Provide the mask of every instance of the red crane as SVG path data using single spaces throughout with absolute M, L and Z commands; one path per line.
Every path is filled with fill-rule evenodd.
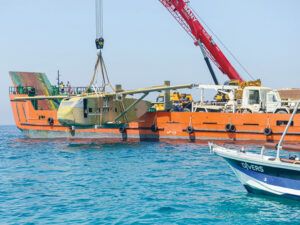
M 199 45 L 201 49 L 208 67 L 215 83 L 218 84 L 218 81 L 211 66 L 209 59 L 210 58 L 221 71 L 228 76 L 230 80 L 234 80 L 243 81 L 242 77 L 239 74 L 225 56 L 217 45 L 212 38 L 201 24 L 193 11 L 188 4 L 189 0 L 159 0 L 168 10 L 185 30 L 193 39 L 196 45 Z

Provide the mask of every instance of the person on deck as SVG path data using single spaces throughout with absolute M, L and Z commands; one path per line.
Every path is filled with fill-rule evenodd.
M 69 95 L 73 93 L 71 93 L 72 89 L 71 91 L 71 86 L 69 81 L 67 81 L 67 86 L 66 84 L 67 90 L 67 92 Z
M 64 91 L 65 87 L 65 86 L 63 82 L 61 80 L 59 87 L 61 95 L 62 94 L 64 94 L 64 93 L 65 89 Z

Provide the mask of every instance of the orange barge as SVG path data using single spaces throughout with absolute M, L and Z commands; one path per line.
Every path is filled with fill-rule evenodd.
M 96 126 L 87 129 L 75 127 L 63 126 L 59 121 L 57 115 L 58 108 L 62 99 L 69 95 L 82 94 L 82 89 L 68 87 L 58 91 L 58 87 L 52 86 L 44 74 L 10 72 L 14 87 L 10 87 L 10 101 L 16 126 L 27 136 L 31 138 L 83 138 L 104 140 L 108 139 L 127 140 L 154 140 L 158 141 L 163 139 L 195 141 L 200 140 L 238 140 L 275 142 L 279 140 L 290 117 L 290 108 L 283 107 L 277 108 L 279 94 L 264 88 L 264 97 L 270 101 L 269 107 L 259 112 L 254 110 L 260 109 L 264 104 L 258 100 L 259 94 L 258 90 L 249 90 L 245 96 L 250 96 L 248 103 L 256 106 L 251 109 L 236 110 L 234 96 L 220 93 L 221 99 L 226 95 L 232 104 L 232 112 L 218 111 L 219 105 L 214 105 L 208 110 L 191 110 L 191 112 L 178 112 L 164 111 L 148 112 L 133 122 L 128 123 L 125 127 L 111 126 Z M 200 47 L 206 63 L 216 85 L 219 84 L 211 65 L 210 60 L 233 82 L 241 85 L 246 84 L 243 79 L 224 55 L 216 43 L 203 27 L 187 1 L 181 0 L 159 0 L 175 18 L 184 29 L 192 38 L 195 44 Z M 300 114 L 296 114 L 286 137 L 286 141 L 300 142 Z M 96 40 L 97 49 L 101 52 L 105 40 L 101 37 Z M 33 96 L 44 96 L 44 98 L 37 98 Z M 115 110 L 111 108 L 107 110 Z
M 258 113 L 235 113 L 213 112 L 148 112 L 136 121 L 128 124 L 126 128 L 122 129 L 118 127 L 97 127 L 86 129 L 62 126 L 57 119 L 57 108 L 59 104 L 59 99 L 27 100 L 21 100 L 15 101 L 16 98 L 27 97 L 31 94 L 28 90 L 24 91 L 24 87 L 30 87 L 34 89 L 36 95 L 50 95 L 50 90 L 52 86 L 44 75 L 31 73 L 10 73 L 14 86 L 10 88 L 10 98 L 14 119 L 17 127 L 29 138 L 81 138 L 105 140 L 107 139 L 126 140 L 145 140 L 158 141 L 164 139 L 193 141 L 202 140 L 253 140 L 266 142 L 273 142 L 278 141 L 289 119 L 290 114 Z M 292 142 L 300 142 L 300 114 L 296 114 L 285 140 Z M 266 128 L 271 129 L 272 132 L 266 134 Z M 228 125 L 234 126 L 234 129 L 230 130 Z

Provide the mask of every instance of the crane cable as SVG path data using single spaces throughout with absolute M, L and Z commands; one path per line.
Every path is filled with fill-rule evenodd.
M 95 64 L 92 78 L 85 92 L 86 93 L 87 93 L 97 80 L 97 76 L 99 71 L 101 72 L 102 80 L 102 85 L 100 88 L 100 92 L 105 92 L 106 87 L 109 86 L 114 92 L 115 90 L 113 86 L 110 82 L 105 63 L 103 57 L 102 52 L 103 46 L 104 48 L 103 27 L 103 0 L 95 0 L 96 16 L 96 37 L 95 42 L 97 50 L 97 59 Z M 97 88 L 96 90 L 95 88 L 95 92 L 98 92 Z
M 191 6 L 189 6 L 192 10 L 193 12 L 201 21 L 207 28 L 212 34 L 219 42 L 224 48 L 232 57 L 244 71 L 252 80 L 256 80 L 255 79 L 251 74 L 246 68 L 238 59 L 230 50 L 222 41 L 208 25 L 197 13 Z
M 96 18 L 96 39 L 103 37 L 103 0 L 95 0 L 96 16 L 95 14 Z

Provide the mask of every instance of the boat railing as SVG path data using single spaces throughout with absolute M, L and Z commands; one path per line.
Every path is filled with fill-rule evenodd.
M 263 158 L 265 153 L 265 146 L 262 146 L 261 149 L 261 153 L 260 151 L 261 158 Z
M 284 141 L 284 139 L 293 121 L 294 117 L 296 114 L 298 110 L 300 103 L 300 102 L 299 100 L 296 104 L 296 105 L 290 118 L 287 125 L 286 126 L 284 131 L 277 146 L 276 160 L 279 161 L 280 161 L 280 150 L 282 149 L 282 145 Z
M 36 92 L 36 88 L 35 88 L 31 86 L 12 86 L 14 87 L 9 87 L 9 94 L 18 94 L 35 95 Z
M 52 86 L 49 92 L 49 90 L 47 91 L 49 95 L 55 96 L 60 95 L 79 95 L 86 92 L 88 93 L 92 93 L 95 91 L 91 89 L 88 89 L 87 91 L 87 87 L 68 87 L 60 88 L 56 86 Z M 40 95 L 42 94 L 40 93 L 45 93 L 45 90 L 42 90 L 32 86 L 13 86 L 9 87 L 9 94 L 23 94 L 31 96 Z
M 66 87 L 63 89 L 57 89 L 56 91 L 56 95 L 78 95 L 82 94 L 86 92 L 87 93 L 92 93 L 96 92 L 92 89 L 91 88 L 87 89 L 87 87 Z

